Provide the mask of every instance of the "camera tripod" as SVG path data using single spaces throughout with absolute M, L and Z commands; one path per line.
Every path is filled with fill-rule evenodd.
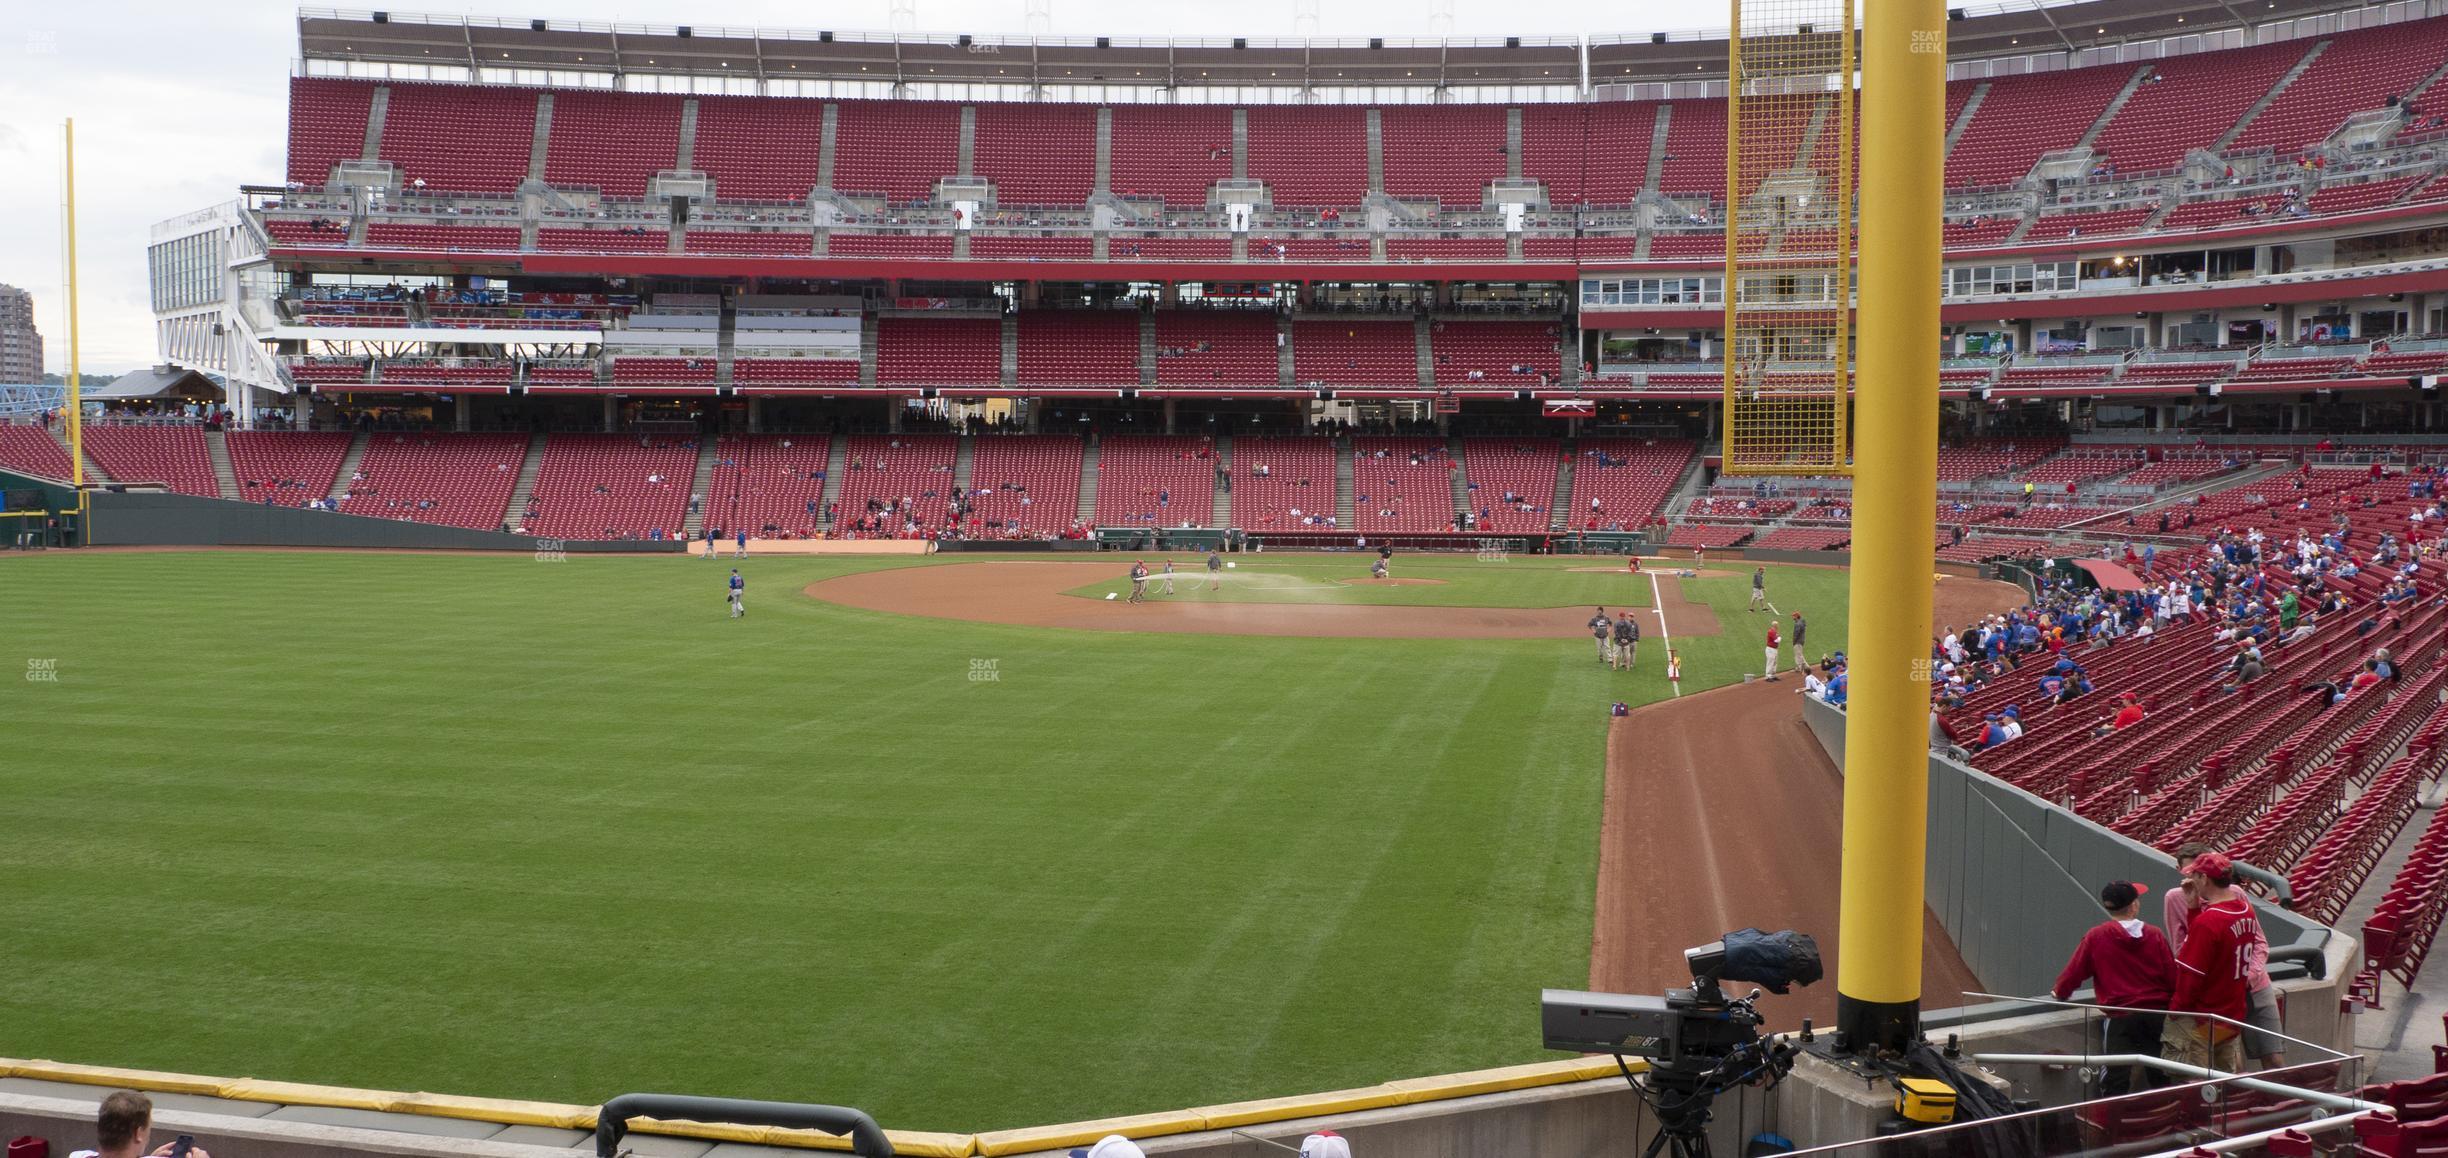
M 1791 1070 L 1792 1050 L 1781 1043 L 1754 1041 L 1700 1069 L 1689 1060 L 1653 1066 L 1640 1096 L 1658 1115 L 1659 1129 L 1641 1153 L 1643 1158 L 1712 1158 L 1711 1144 L 1705 1132 L 1718 1094 L 1765 1077 L 1763 1088 L 1771 1088 Z

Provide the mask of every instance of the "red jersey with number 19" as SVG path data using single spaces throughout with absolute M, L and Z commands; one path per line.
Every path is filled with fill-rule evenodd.
M 2170 1007 L 2173 1012 L 2214 1014 L 2242 1022 L 2250 1012 L 2248 976 L 2254 949 L 2264 938 L 2250 902 L 2236 897 L 2196 911 L 2177 959 L 2175 992 Z

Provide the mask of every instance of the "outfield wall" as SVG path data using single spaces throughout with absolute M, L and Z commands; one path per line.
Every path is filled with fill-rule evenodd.
M 570 553 L 647 553 L 683 551 L 686 545 L 678 542 L 565 540 L 154 492 L 128 493 L 89 489 L 91 546 L 272 547 L 515 551 L 559 550 Z

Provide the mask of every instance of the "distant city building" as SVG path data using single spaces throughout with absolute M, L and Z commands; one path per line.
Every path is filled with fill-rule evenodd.
M 0 284 L 0 383 L 28 384 L 41 382 L 44 371 L 43 340 L 35 327 L 32 296 L 28 291 Z

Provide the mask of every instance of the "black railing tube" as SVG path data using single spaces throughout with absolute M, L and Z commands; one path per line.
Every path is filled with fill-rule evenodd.
M 599 1108 L 596 1132 L 597 1158 L 614 1158 L 630 1118 L 647 1117 L 715 1123 L 810 1128 L 852 1139 L 852 1153 L 867 1158 L 893 1158 L 895 1152 L 884 1132 L 866 1112 L 846 1107 L 681 1095 L 634 1093 L 611 1098 Z

